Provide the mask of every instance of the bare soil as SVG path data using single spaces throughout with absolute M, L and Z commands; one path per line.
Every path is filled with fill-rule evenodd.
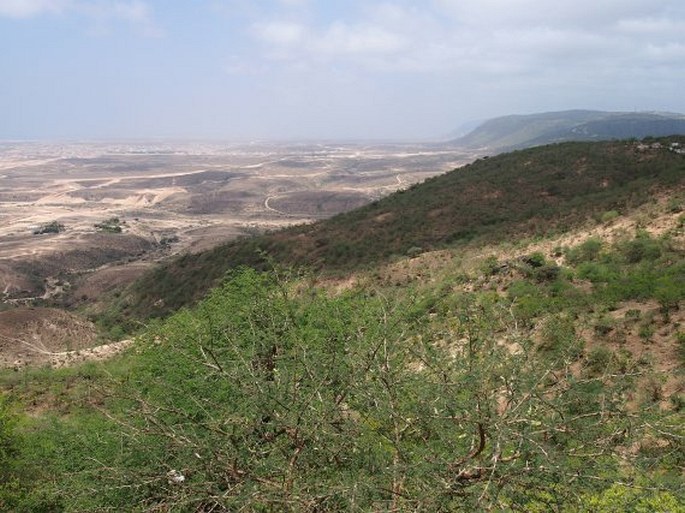
M 0 312 L 0 367 L 22 367 L 28 365 L 41 365 L 50 363 L 56 354 L 67 352 L 76 352 L 93 347 L 97 341 L 98 334 L 95 326 L 77 315 L 57 309 L 49 308 L 20 307 Z
M 92 317 L 106 307 L 104 300 L 140 276 L 156 262 L 180 253 L 196 253 L 236 237 L 311 221 L 354 208 L 416 182 L 467 163 L 475 157 L 427 147 L 399 145 L 370 146 L 362 144 L 279 144 L 164 143 L 159 141 L 143 143 L 0 143 L 0 366 L 61 365 L 113 355 L 129 342 L 102 345 L 95 326 L 75 313 L 35 305 L 87 310 Z M 109 232 L 95 226 L 117 217 L 119 229 Z M 58 233 L 37 233 L 53 222 L 60 226 Z
M 70 300 L 67 306 L 71 307 L 94 301 L 119 288 L 123 285 L 129 284 L 133 282 L 148 270 L 155 265 L 149 262 L 131 262 L 133 263 L 119 265 L 107 266 L 90 273 L 84 274 L 80 279 L 76 279 L 75 283 L 70 295 Z
M 76 290 L 76 294 L 90 296 L 80 276 L 111 266 L 143 261 L 156 261 L 177 253 L 201 251 L 238 236 L 315 220 L 357 207 L 388 193 L 470 161 L 473 157 L 449 151 L 400 145 L 370 146 L 359 144 L 335 145 L 310 144 L 288 145 L 260 144 L 237 145 L 213 143 L 153 143 L 105 143 L 79 144 L 0 143 L 0 300 L 18 301 L 50 297 Z M 115 217 L 120 220 L 121 233 L 103 233 L 95 226 Z M 59 233 L 35 234 L 53 221 L 63 227 Z M 131 272 L 114 273 L 126 283 Z M 66 286 L 58 290 L 45 284 L 65 282 Z

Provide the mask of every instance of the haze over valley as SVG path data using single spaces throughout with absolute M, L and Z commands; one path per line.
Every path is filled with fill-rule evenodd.
M 0 240 L 0 290 L 6 300 L 58 294 L 75 285 L 83 275 L 112 264 L 119 266 L 119 279 L 132 278 L 146 266 L 140 264 L 181 252 L 196 252 L 235 237 L 320 219 L 358 207 L 416 182 L 466 163 L 472 158 L 468 153 L 417 145 L 317 144 L 246 144 L 137 142 L 133 143 L 0 143 L 1 180 L 0 185 Z M 60 226 L 58 232 L 39 233 L 53 222 Z M 118 224 L 109 228 L 101 225 L 116 217 Z M 135 261 L 126 272 L 120 266 Z M 50 285 L 60 281 L 59 291 Z

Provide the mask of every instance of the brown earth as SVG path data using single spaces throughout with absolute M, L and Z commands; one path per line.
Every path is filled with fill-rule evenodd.
M 621 364 L 633 367 L 625 370 L 634 374 L 638 383 L 637 392 L 628 398 L 632 407 L 637 409 L 642 402 L 658 402 L 662 409 L 671 408 L 671 397 L 680 396 L 685 392 L 685 378 L 682 374 L 681 351 L 678 334 L 685 321 L 685 309 L 681 308 L 665 314 L 656 301 L 629 301 L 620 304 L 607 315 L 612 321 L 611 329 L 606 332 L 598 333 L 593 324 L 595 319 L 591 317 L 582 321 L 586 325 L 578 331 L 585 343 L 586 354 L 600 348 L 610 349 L 617 362 L 627 358 L 629 363 Z
M 84 307 L 92 315 L 97 315 L 106 301 L 117 289 L 135 280 L 156 262 L 179 253 L 204 251 L 235 237 L 306 222 L 349 210 L 415 182 L 469 162 L 473 157 L 451 151 L 399 145 L 371 146 L 359 144 L 335 145 L 302 145 L 194 143 L 0 143 L 0 311 L 0 349 L 0 366 L 56 365 L 108 356 L 128 343 L 99 346 L 96 326 L 77 315 L 54 308 L 31 308 L 36 304 L 69 308 Z M 95 226 L 115 217 L 120 221 L 121 233 L 106 233 Z M 59 233 L 37 233 L 52 222 L 61 225 Z
M 75 352 L 90 348 L 96 344 L 98 335 L 97 328 L 90 322 L 74 314 L 53 308 L 20 307 L 0 312 L 0 367 L 22 367 L 28 365 L 41 365 L 50 363 L 57 354 L 71 351 Z
M 76 351 L 67 351 L 54 353 L 50 355 L 48 363 L 52 368 L 60 368 L 79 364 L 80 363 L 105 360 L 110 358 L 122 352 L 133 344 L 134 340 L 121 340 L 121 341 L 100 345 Z
M 59 293 L 66 292 L 77 278 L 84 273 L 89 273 L 113 263 L 134 261 L 144 257 L 155 249 L 155 245 L 143 237 L 127 234 L 91 233 L 74 236 L 44 235 L 40 237 L 62 240 L 45 241 L 53 247 L 51 252 L 45 247 L 34 255 L 18 256 L 0 260 L 0 285 L 6 302 L 25 302 L 36 298 L 49 299 Z M 48 285 L 51 281 L 64 283 L 62 290 L 56 291 Z
M 47 298 L 69 294 L 70 289 L 89 297 L 88 291 L 81 290 L 81 274 L 136 261 L 156 261 L 176 253 L 201 251 L 246 233 L 254 233 L 318 219 L 360 206 L 382 195 L 468 162 L 472 157 L 450 151 L 399 145 L 371 146 L 358 144 L 336 145 L 303 145 L 192 143 L 78 143 L 68 144 L 2 143 L 0 147 L 0 300 Z M 99 233 L 95 225 L 115 216 L 121 220 L 122 233 Z M 34 234 L 52 221 L 63 225 L 61 233 Z M 130 272 L 112 275 L 127 282 Z M 58 289 L 47 284 L 59 282 L 67 285 Z
M 87 274 L 76 280 L 70 295 L 70 299 L 67 306 L 71 307 L 85 303 L 92 302 L 117 289 L 133 282 L 144 273 L 155 265 L 149 262 L 134 262 L 129 264 L 116 265 L 102 268 Z

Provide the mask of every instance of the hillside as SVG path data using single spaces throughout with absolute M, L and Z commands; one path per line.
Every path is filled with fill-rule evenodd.
M 532 237 L 566 230 L 609 212 L 623 212 L 650 201 L 658 191 L 682 188 L 685 177 L 685 156 L 671 150 L 671 144 L 685 145 L 685 137 L 662 139 L 650 147 L 631 142 L 566 143 L 525 150 L 478 161 L 358 209 L 315 224 L 299 226 L 258 237 L 237 240 L 198 255 L 188 255 L 170 262 L 147 274 L 133 287 L 120 296 L 106 323 L 130 322 L 163 315 L 198 300 L 230 270 L 242 265 L 265 269 L 275 262 L 338 274 L 434 249 L 500 240 L 505 233 L 508 237 Z
M 449 142 L 450 146 L 493 153 L 566 141 L 593 141 L 666 136 L 677 134 L 685 134 L 685 116 L 681 114 L 661 113 L 640 113 L 608 112 L 584 110 L 572 110 L 528 115 L 515 115 L 500 117 L 486 121 L 464 136 Z
M 649 163 L 631 180 L 646 189 L 647 202 L 634 195 L 622 210 L 597 210 L 605 199 L 589 196 L 577 202 L 568 226 L 533 238 L 537 224 L 495 224 L 469 243 L 383 260 L 329 273 L 294 272 L 275 260 L 270 271 L 235 270 L 201 302 L 148 326 L 122 354 L 112 360 L 58 369 L 0 370 L 0 510 L 22 512 L 105 512 L 262 513 L 425 512 L 682 513 L 684 504 L 685 374 L 685 202 L 682 161 L 670 161 L 652 147 L 635 157 Z M 443 208 L 452 204 L 450 196 L 443 196 Z M 590 173 L 588 164 L 574 177 Z M 600 146 L 617 152 L 621 145 Z
M 332 220 L 231 243 L 204 254 L 172 261 L 119 298 L 144 326 L 136 339 L 90 351 L 56 352 L 51 345 L 40 349 L 50 367 L 0 369 L 0 510 L 21 512 L 263 512 L 329 513 L 385 511 L 610 513 L 683 512 L 685 350 L 685 156 L 677 151 L 685 140 L 669 138 L 656 142 L 563 143 L 482 160 Z M 28 340 L 35 327 L 29 313 L 4 312 L 7 327 Z M 146 314 L 162 315 L 181 305 L 188 306 L 155 323 Z M 269 271 L 235 268 L 242 263 Z M 310 267 L 316 271 L 292 270 L 291 265 Z

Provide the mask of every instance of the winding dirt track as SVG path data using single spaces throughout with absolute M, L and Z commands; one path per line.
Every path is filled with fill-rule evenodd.
M 264 208 L 269 211 L 272 212 L 288 217 L 290 217 L 293 215 L 286 212 L 281 211 L 274 208 L 269 205 L 269 201 L 273 199 L 277 198 L 277 196 L 269 196 L 265 199 L 264 204 Z
M 25 365 L 46 364 L 54 368 L 60 368 L 88 361 L 101 361 L 112 357 L 120 353 L 135 342 L 129 339 L 93 347 L 78 350 L 54 352 L 45 349 L 36 344 L 23 340 L 10 337 L 4 335 L 0 335 L 0 340 L 5 343 L 15 344 L 21 346 L 27 353 L 35 355 L 35 358 L 15 362 L 15 367 L 20 367 Z
M 120 353 L 135 342 L 132 340 L 124 340 L 94 347 L 78 351 L 55 352 L 47 354 L 49 365 L 54 368 L 60 368 L 88 361 L 101 361 L 112 357 Z

